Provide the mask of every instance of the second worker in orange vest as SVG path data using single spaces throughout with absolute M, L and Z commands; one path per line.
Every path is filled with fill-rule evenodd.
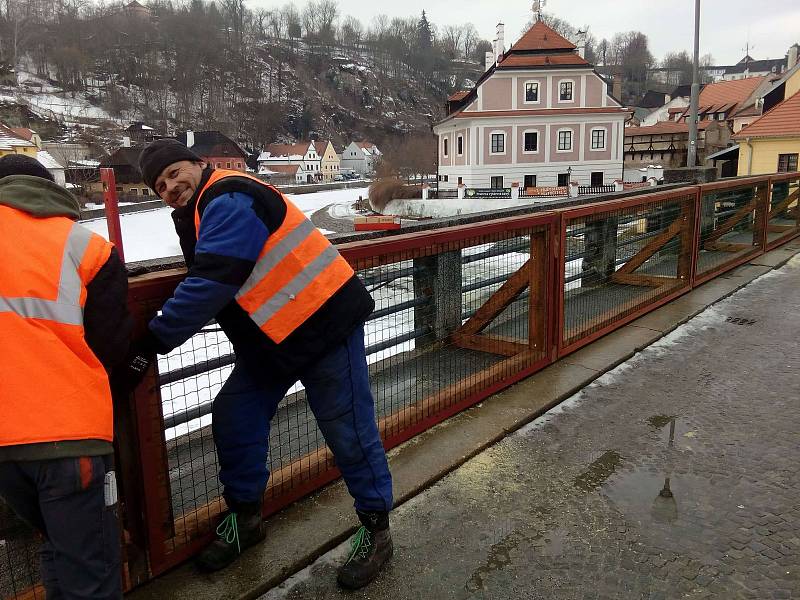
M 41 577 L 48 598 L 122 599 L 116 488 L 112 446 L 113 430 L 112 401 L 108 371 L 124 363 L 132 325 L 127 311 L 127 272 L 111 244 L 76 222 L 80 215 L 78 202 L 68 191 L 54 183 L 52 175 L 33 157 L 14 154 L 0 158 L 0 378 L 0 496 L 21 517 L 42 534 Z
M 339 571 L 338 582 L 348 588 L 362 587 L 374 578 L 393 552 L 388 517 L 393 502 L 391 477 L 377 428 L 364 347 L 364 322 L 374 308 L 374 301 L 345 259 L 287 197 L 262 181 L 239 172 L 211 168 L 190 149 L 175 140 L 157 140 L 144 149 L 139 162 L 145 181 L 170 207 L 189 271 L 149 328 L 149 337 L 138 344 L 143 360 L 151 350 L 165 353 L 179 346 L 214 318 L 232 343 L 237 359 L 233 370 L 214 402 L 212 427 L 220 466 L 220 477 L 229 511 L 218 528 L 219 537 L 199 558 L 200 566 L 211 571 L 228 565 L 246 547 L 264 539 L 261 504 L 268 478 L 267 462 L 270 421 L 283 397 L 298 380 L 303 384 L 309 405 L 354 500 L 356 512 L 362 523 L 349 558 Z

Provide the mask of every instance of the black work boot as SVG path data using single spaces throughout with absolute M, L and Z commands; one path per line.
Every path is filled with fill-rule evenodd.
M 196 561 L 197 566 L 204 571 L 217 571 L 229 565 L 247 548 L 263 540 L 266 534 L 264 522 L 261 516 L 261 503 L 234 503 L 216 530 L 218 538 L 202 551 Z
M 350 589 L 357 589 L 365 586 L 376 578 L 382 567 L 391 557 L 393 553 L 393 546 L 388 519 L 388 513 L 365 513 L 358 511 L 359 517 L 364 524 L 356 533 L 351 543 L 351 550 L 347 560 L 338 571 L 338 583 L 343 587 Z

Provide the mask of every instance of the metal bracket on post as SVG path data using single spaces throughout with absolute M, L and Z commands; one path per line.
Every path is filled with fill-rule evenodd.
M 106 215 L 108 232 L 110 241 L 115 245 L 121 261 L 125 263 L 124 253 L 117 195 L 116 191 L 115 174 L 113 168 L 101 168 L 100 171 L 101 180 L 103 185 L 103 193 Z

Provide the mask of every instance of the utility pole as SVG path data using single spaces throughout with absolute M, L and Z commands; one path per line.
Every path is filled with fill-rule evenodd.
M 698 116 L 699 102 L 699 35 L 700 13 L 700 0 L 695 0 L 695 18 L 694 41 L 693 76 L 691 91 L 689 132 L 689 143 L 687 157 L 687 167 L 692 167 L 696 166 L 697 160 Z

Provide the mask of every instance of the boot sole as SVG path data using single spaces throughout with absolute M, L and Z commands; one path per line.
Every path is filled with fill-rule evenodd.
M 246 544 L 242 545 L 241 553 L 234 555 L 233 558 L 224 564 L 211 565 L 207 563 L 199 556 L 195 561 L 195 566 L 201 571 L 205 573 L 213 573 L 224 569 L 232 564 L 248 549 L 264 541 L 266 537 L 266 531 L 258 538 L 253 540 Z
M 356 590 L 364 587 L 376 579 L 383 569 L 393 556 L 393 546 L 392 549 L 382 563 L 376 572 L 371 578 L 364 580 L 356 580 L 344 575 L 344 577 L 341 573 L 337 575 L 337 581 L 341 587 L 350 590 Z

